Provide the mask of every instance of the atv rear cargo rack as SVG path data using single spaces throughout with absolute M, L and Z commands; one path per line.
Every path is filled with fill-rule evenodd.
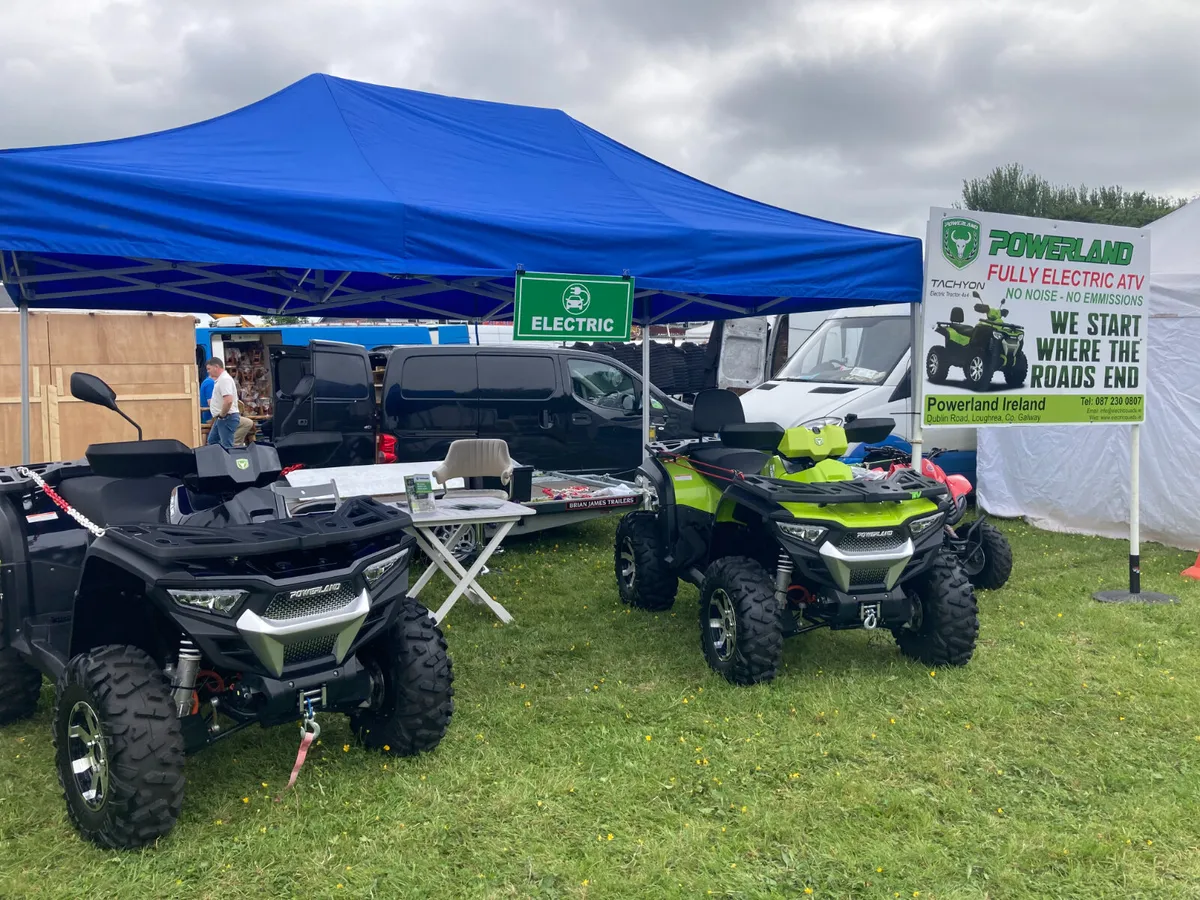
M 802 483 L 748 475 L 736 483 L 775 503 L 806 503 L 819 505 L 858 503 L 898 503 L 919 499 L 929 499 L 939 503 L 949 498 L 949 491 L 944 485 L 909 470 L 904 470 L 884 480 L 861 480 L 818 483 Z M 784 510 L 778 510 L 778 517 L 789 518 L 791 514 Z
M 402 531 L 412 523 L 408 514 L 369 498 L 349 498 L 335 511 L 249 525 L 239 525 L 218 529 L 212 527 L 173 525 L 139 526 L 116 526 L 107 528 L 105 535 L 119 544 L 160 562 L 219 557 L 246 557 L 297 551 L 307 551 L 349 541 L 363 541 Z

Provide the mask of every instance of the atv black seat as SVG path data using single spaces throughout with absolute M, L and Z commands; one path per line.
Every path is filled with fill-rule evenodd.
M 151 439 L 153 440 L 118 442 L 89 445 L 85 452 L 86 459 L 95 475 L 111 478 L 147 478 L 151 476 L 172 476 L 179 478 L 197 471 L 194 452 L 180 441 L 172 439 Z
M 960 324 L 965 322 L 965 315 L 962 307 L 957 307 L 957 306 L 952 309 L 950 318 L 951 324 Z
M 740 425 L 745 423 L 744 413 L 739 397 L 730 391 L 719 389 L 703 391 L 696 395 L 693 407 L 693 429 L 702 434 L 717 434 L 730 425 Z
M 757 450 L 728 447 L 708 444 L 690 452 L 689 458 L 703 474 L 713 474 L 719 477 L 726 472 L 709 473 L 705 470 L 709 467 L 720 470 L 729 470 L 746 474 L 758 474 L 769 459 L 769 454 Z
M 708 390 L 697 394 L 693 408 L 693 428 L 700 433 L 716 433 L 720 438 L 720 444 L 705 443 L 688 454 L 696 464 L 756 475 L 769 460 L 769 452 L 777 448 L 783 436 L 783 429 L 774 423 L 746 423 L 740 397 L 727 390 Z
M 72 506 L 97 525 L 104 527 L 115 525 L 151 525 L 165 522 L 172 490 L 182 482 L 178 478 L 162 475 L 139 478 L 87 475 L 63 480 L 57 489 L 60 495 Z

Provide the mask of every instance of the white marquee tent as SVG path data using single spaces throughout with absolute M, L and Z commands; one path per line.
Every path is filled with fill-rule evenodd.
M 1151 276 L 1149 297 L 1147 414 L 1141 437 L 1141 538 L 1191 550 L 1200 548 L 1200 203 L 1198 199 L 1151 225 Z M 1130 483 L 1130 426 L 1048 426 L 980 429 L 978 443 L 979 499 L 984 509 L 1000 517 L 1023 517 L 1040 528 L 1124 538 L 1129 535 Z

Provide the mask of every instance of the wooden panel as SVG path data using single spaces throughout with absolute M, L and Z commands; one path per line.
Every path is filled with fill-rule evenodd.
M 79 315 L 63 314 L 52 317 L 48 326 L 51 366 L 72 366 L 178 364 L 194 360 L 195 321 L 190 317 L 144 314 L 93 314 Z
M 0 398 L 0 465 L 21 465 L 21 410 L 19 400 L 6 399 Z M 42 422 L 42 405 L 39 397 L 31 401 L 30 413 L 31 435 L 30 447 L 31 451 L 31 462 L 49 462 L 49 455 L 44 448 Z
M 20 361 L 20 338 L 19 313 L 12 310 L 0 311 L 0 361 L 19 367 Z M 31 312 L 29 326 L 30 365 L 45 365 L 49 364 L 48 335 L 48 315 Z
M 60 451 L 64 459 L 80 458 L 90 443 L 136 440 L 136 430 L 117 414 L 105 409 L 76 401 L 70 403 L 63 397 L 58 404 L 58 418 L 60 425 Z M 175 438 L 193 447 L 193 424 L 198 418 L 190 398 L 174 400 L 132 401 L 122 404 L 122 408 L 128 415 L 142 426 L 144 438 Z

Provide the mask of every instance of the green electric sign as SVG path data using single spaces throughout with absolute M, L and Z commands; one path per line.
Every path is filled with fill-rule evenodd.
M 629 341 L 633 307 L 634 281 L 632 277 L 535 273 L 519 273 L 516 280 L 514 319 L 514 340 L 552 340 Z

